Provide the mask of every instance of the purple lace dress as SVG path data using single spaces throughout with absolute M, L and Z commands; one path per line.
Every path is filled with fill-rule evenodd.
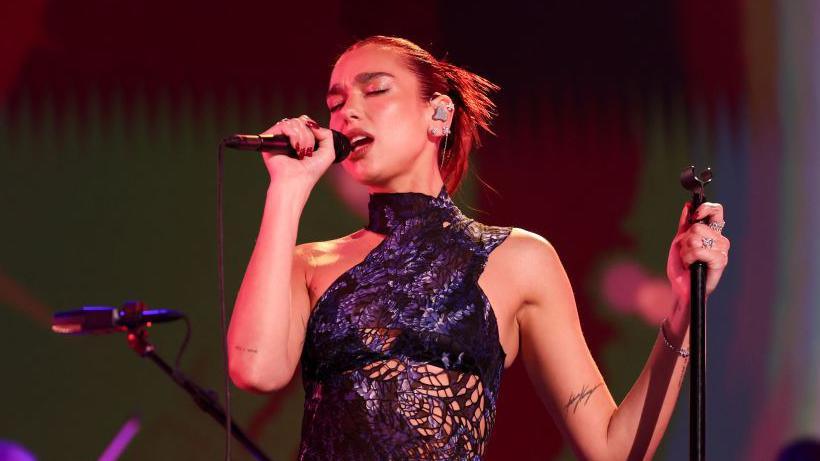
M 500 344 L 496 319 L 488 300 L 477 282 L 491 251 L 509 235 L 511 228 L 486 226 L 464 216 L 443 189 L 436 198 L 420 193 L 390 193 L 370 195 L 368 230 L 387 235 L 362 261 L 339 277 L 320 298 L 309 320 L 301 362 L 305 399 L 299 460 L 481 460 L 494 424 L 495 410 L 505 354 Z

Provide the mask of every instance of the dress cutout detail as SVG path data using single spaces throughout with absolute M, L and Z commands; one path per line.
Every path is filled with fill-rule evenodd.
M 496 317 L 478 282 L 490 252 L 507 238 L 512 228 L 484 225 L 462 215 L 443 187 L 437 198 L 416 192 L 371 194 L 367 229 L 387 235 L 363 260 L 336 279 L 318 301 L 309 319 L 301 361 L 305 400 L 299 460 L 481 460 L 494 423 L 498 392 L 506 354 L 500 344 Z

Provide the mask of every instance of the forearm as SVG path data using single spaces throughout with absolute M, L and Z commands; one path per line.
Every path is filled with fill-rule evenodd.
M 229 361 L 232 379 L 241 387 L 248 388 L 258 387 L 262 383 L 269 385 L 287 379 L 290 357 L 288 350 L 290 325 L 292 320 L 291 305 L 291 273 L 299 219 L 308 194 L 287 193 L 283 187 L 272 187 L 268 190 L 260 229 L 252 255 L 239 290 L 230 322 L 228 333 Z
M 612 415 L 607 432 L 607 450 L 616 460 L 636 460 L 651 459 L 660 442 L 671 418 L 681 387 L 688 363 L 688 358 L 682 357 L 666 345 L 662 335 L 659 331 L 648 360 L 640 375 L 621 404 Z M 679 302 L 665 326 L 665 332 L 670 342 L 676 347 L 689 348 L 689 330 L 690 320 L 688 307 Z

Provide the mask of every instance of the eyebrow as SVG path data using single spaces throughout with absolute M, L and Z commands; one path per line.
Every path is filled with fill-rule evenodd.
M 387 72 L 380 72 L 364 72 L 357 75 L 354 79 L 358 84 L 364 84 L 376 78 L 385 76 L 390 77 L 394 77 L 394 75 Z M 338 84 L 334 84 L 328 91 L 326 97 L 342 94 L 344 93 L 342 86 Z

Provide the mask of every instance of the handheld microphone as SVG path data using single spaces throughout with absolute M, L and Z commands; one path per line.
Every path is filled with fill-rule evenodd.
M 145 309 L 142 302 L 136 301 L 126 303 L 120 308 L 100 306 L 89 306 L 73 310 L 58 312 L 53 315 L 52 329 L 55 333 L 80 335 L 85 334 L 99 334 L 125 330 L 153 323 L 167 322 L 177 320 L 184 317 L 182 313 L 168 309 Z
M 286 155 L 292 158 L 298 159 L 299 155 L 291 145 L 287 135 L 254 135 L 236 134 L 224 139 L 223 143 L 227 147 L 240 150 L 263 151 L 278 155 Z M 351 148 L 349 139 L 338 131 L 332 130 L 334 150 L 336 158 L 333 163 L 338 163 L 342 161 L 349 155 Z M 318 140 L 313 149 L 318 149 L 319 145 Z

